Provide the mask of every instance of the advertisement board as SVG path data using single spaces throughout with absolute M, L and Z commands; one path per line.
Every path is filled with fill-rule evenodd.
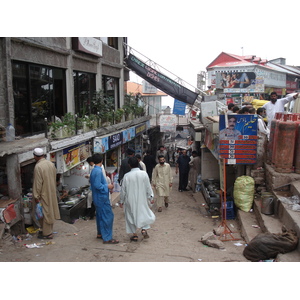
M 160 132 L 176 132 L 176 127 L 177 119 L 175 115 L 161 115 L 160 118 Z
M 257 115 L 220 115 L 219 132 L 219 156 L 225 159 L 226 164 L 256 164 L 257 148 Z

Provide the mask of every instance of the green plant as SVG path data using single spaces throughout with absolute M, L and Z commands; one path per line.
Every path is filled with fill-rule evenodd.
M 121 121 L 124 114 L 124 109 L 120 108 L 116 110 L 114 114 L 114 118 L 117 123 Z
M 68 134 L 71 134 L 75 132 L 75 116 L 73 114 L 69 113 L 68 113 L 64 115 L 62 124 L 67 127 L 67 130 Z

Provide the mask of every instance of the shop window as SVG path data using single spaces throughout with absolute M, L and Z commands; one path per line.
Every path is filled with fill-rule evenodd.
M 115 107 L 120 108 L 119 88 L 119 79 L 117 78 L 106 76 L 102 76 L 102 87 L 105 95 L 114 99 L 115 99 Z
M 66 112 L 65 81 L 64 70 L 60 69 L 18 62 L 13 62 L 12 68 L 15 117 L 15 123 L 16 135 L 24 136 L 31 135 L 45 131 L 45 117 L 49 121 L 54 120 L 54 116 L 61 118 Z
M 95 74 L 85 73 L 75 71 L 74 73 L 73 71 L 74 85 L 75 107 L 75 109 L 76 113 L 80 116 L 89 115 L 91 112 L 91 104 L 93 96 L 96 90 L 96 78 Z
M 109 46 L 114 48 L 117 49 L 118 49 L 118 37 L 108 37 L 108 44 Z

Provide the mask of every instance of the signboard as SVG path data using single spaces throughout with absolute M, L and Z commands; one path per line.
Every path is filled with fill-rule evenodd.
M 93 152 L 96 153 L 104 153 L 109 150 L 108 139 L 108 137 L 98 138 L 100 137 L 95 137 L 94 140 L 94 147 Z
M 257 76 L 256 72 L 236 72 L 230 70 L 222 72 L 216 74 L 216 88 L 223 89 L 223 93 L 264 93 L 264 78 L 261 76 Z
M 86 142 L 78 145 L 74 145 L 74 146 L 63 149 L 63 166 L 64 172 L 71 169 L 72 168 L 84 161 L 90 156 L 91 156 L 90 146 L 88 142 Z
M 94 55 L 100 57 L 102 57 L 102 41 L 92 37 L 74 37 L 73 39 L 72 37 L 72 42 L 73 50 L 75 50 L 83 52 Z
M 128 68 L 137 73 L 141 77 L 159 89 L 163 91 L 169 95 L 185 103 L 193 105 L 195 101 L 199 95 L 197 93 L 193 92 L 179 84 L 175 81 L 171 79 L 147 65 L 132 54 L 129 55 L 125 60 Z
M 256 164 L 257 146 L 257 115 L 220 115 L 219 132 L 219 156 L 225 159 L 226 164 Z
M 156 94 L 157 92 L 157 88 L 149 83 L 145 80 L 143 80 L 142 87 L 143 94 Z
M 161 115 L 160 118 L 160 132 L 176 132 L 176 122 L 177 117 L 174 115 Z
M 176 99 L 174 99 L 173 114 L 178 115 L 185 115 L 186 105 L 185 103 L 180 101 Z
M 139 136 L 141 134 L 145 131 L 146 131 L 146 123 L 143 124 L 135 127 L 135 136 Z
M 122 132 L 109 136 L 108 145 L 109 143 L 109 148 L 110 150 L 115 148 L 119 146 L 123 143 L 123 132 Z

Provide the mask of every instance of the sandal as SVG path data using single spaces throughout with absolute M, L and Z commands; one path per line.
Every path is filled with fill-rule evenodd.
M 39 234 L 37 237 L 40 239 L 53 239 L 53 235 L 51 234 L 50 234 L 46 236 L 41 235 L 43 234 Z
M 167 208 L 168 207 L 168 203 L 166 201 L 165 203 L 165 207 Z
M 142 228 L 141 232 L 144 238 L 145 239 L 149 238 L 149 236 L 147 232 L 147 230 L 143 229 Z
M 120 242 L 118 240 L 112 239 L 111 240 L 105 241 L 103 241 L 103 244 L 117 244 Z
M 102 235 L 100 233 L 99 235 L 98 233 L 97 238 L 102 239 Z
M 130 237 L 130 240 L 136 242 L 138 241 L 138 236 L 134 235 L 135 236 Z
M 162 207 L 159 207 L 158 210 L 158 212 L 162 212 Z

